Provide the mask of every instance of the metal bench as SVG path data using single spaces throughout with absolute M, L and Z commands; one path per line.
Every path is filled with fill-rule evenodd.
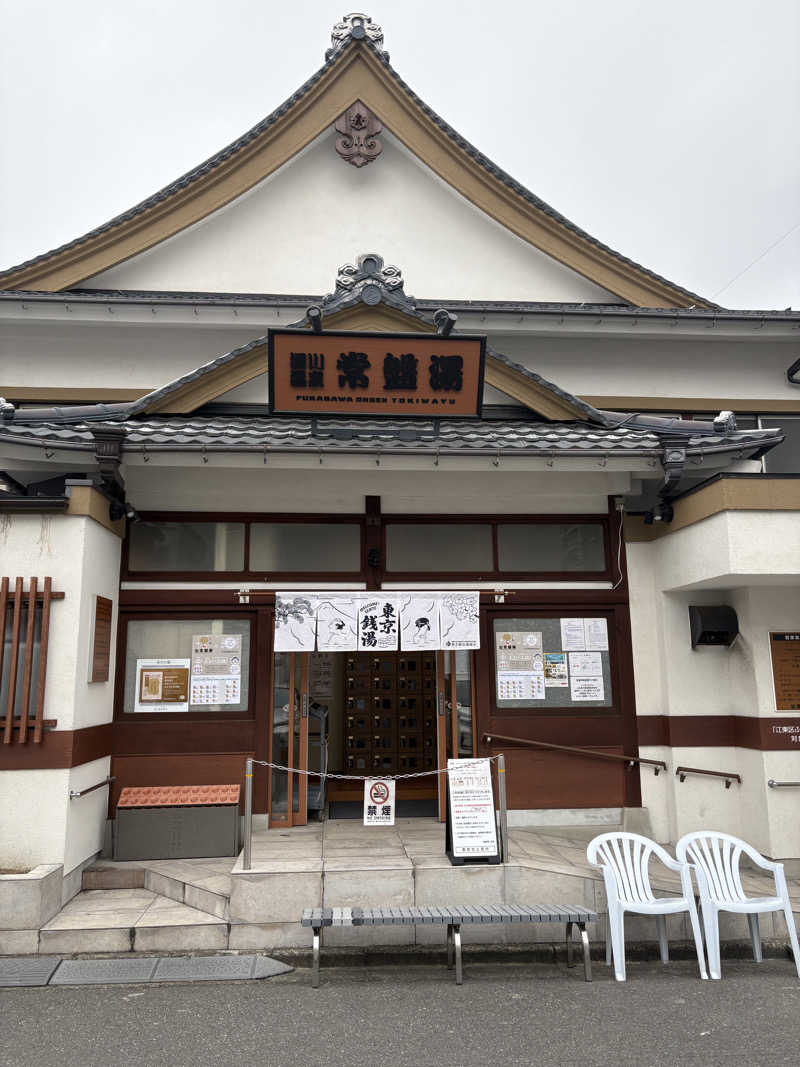
M 466 924 L 487 923 L 530 923 L 534 922 L 565 923 L 566 930 L 567 966 L 573 966 L 573 929 L 578 929 L 582 943 L 585 981 L 592 981 L 589 939 L 586 930 L 586 924 L 597 919 L 596 913 L 585 908 L 559 905 L 537 905 L 526 907 L 516 905 L 462 906 L 445 907 L 314 908 L 304 910 L 300 925 L 313 928 L 312 988 L 319 988 L 321 934 L 323 927 L 344 927 L 390 925 L 447 925 L 447 968 L 455 967 L 456 984 L 461 985 L 463 981 L 461 942 L 461 926 Z

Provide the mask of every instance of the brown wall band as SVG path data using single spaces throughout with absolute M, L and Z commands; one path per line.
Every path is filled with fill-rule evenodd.
M 695 716 L 642 716 L 637 719 L 639 746 L 696 747 L 736 747 L 767 751 L 796 751 L 800 756 L 800 742 L 792 740 L 800 736 L 800 717 Z
M 0 770 L 62 769 L 81 765 L 111 754 L 113 728 L 111 722 L 74 731 L 64 730 L 43 731 L 41 744 L 34 746 L 22 745 L 0 746 Z

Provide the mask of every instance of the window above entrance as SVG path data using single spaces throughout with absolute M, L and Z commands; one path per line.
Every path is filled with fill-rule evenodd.
M 567 516 L 486 516 L 373 515 L 369 529 L 365 515 L 237 515 L 235 522 L 223 521 L 220 515 L 162 513 L 144 515 L 142 521 L 129 525 L 123 573 L 126 579 L 216 580 L 223 578 L 268 581 L 332 579 L 357 582 L 444 579 L 490 581 L 494 579 L 606 581 L 611 574 L 609 520 L 607 515 Z

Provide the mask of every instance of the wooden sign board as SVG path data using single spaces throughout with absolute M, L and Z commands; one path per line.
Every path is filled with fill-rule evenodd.
M 325 414 L 406 417 L 480 417 L 482 405 L 486 337 L 475 336 L 441 337 L 437 335 L 329 332 L 318 334 L 303 330 L 270 330 L 268 337 L 269 386 L 272 410 L 276 414 Z
M 447 759 L 447 798 L 445 851 L 452 865 L 463 865 L 467 863 L 482 863 L 497 864 L 501 862 L 496 823 L 494 794 L 489 759 Z
M 800 711 L 800 632 L 770 632 L 770 647 L 776 707 L 776 711 Z
M 104 682 L 109 681 L 110 665 L 112 612 L 113 606 L 110 599 L 96 595 L 95 600 L 92 651 L 89 683 Z

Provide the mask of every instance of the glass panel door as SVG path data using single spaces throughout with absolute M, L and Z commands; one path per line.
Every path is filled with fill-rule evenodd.
M 473 717 L 474 697 L 472 655 L 471 651 L 445 651 L 437 653 L 437 732 L 439 759 L 438 768 L 446 769 L 448 758 L 469 758 L 474 755 Z M 439 817 L 442 822 L 446 814 L 446 774 L 439 774 Z
M 269 826 L 305 825 L 307 818 L 307 775 L 293 772 L 307 770 L 308 739 L 308 653 L 275 653 L 273 666 L 271 762 L 288 770 L 271 768 L 269 783 Z

